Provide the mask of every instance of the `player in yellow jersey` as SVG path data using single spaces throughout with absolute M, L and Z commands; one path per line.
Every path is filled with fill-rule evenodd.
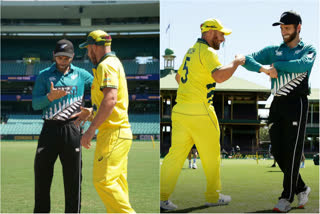
M 93 183 L 99 195 L 106 207 L 108 213 L 135 213 L 129 202 L 127 178 L 127 161 L 128 153 L 132 143 L 132 134 L 128 118 L 128 94 L 127 83 L 124 70 L 120 61 L 111 50 L 111 37 L 105 32 L 101 30 L 91 31 L 86 42 L 80 45 L 80 48 L 87 48 L 89 58 L 96 67 L 93 69 L 94 79 L 92 83 L 91 94 L 92 104 L 93 108 L 89 109 L 83 107 L 76 122 L 77 125 L 88 119 L 91 113 L 93 114 L 93 119 L 90 126 L 81 138 L 81 145 L 88 149 L 91 145 L 91 141 L 94 136 L 97 129 L 99 130 L 97 137 L 96 148 L 94 159 L 93 174 Z
M 229 79 L 233 74 L 239 65 L 245 64 L 245 56 L 237 55 L 234 60 L 229 65 L 223 66 L 220 64 L 216 51 L 225 40 L 224 36 L 231 34 L 231 30 L 224 28 L 221 22 L 216 19 L 207 19 L 200 25 L 202 36 L 187 52 L 176 76 L 179 86 L 176 99 L 177 103 L 172 110 L 172 145 L 162 164 L 160 180 L 160 208 L 166 210 L 172 210 L 178 207 L 168 200 L 175 186 L 182 167 L 191 147 L 195 144 L 198 150 L 204 171 L 207 179 L 206 206 L 212 206 L 228 204 L 232 197 L 219 193 L 221 189 L 220 174 L 220 133 L 218 121 L 212 103 L 216 83 L 221 83 Z

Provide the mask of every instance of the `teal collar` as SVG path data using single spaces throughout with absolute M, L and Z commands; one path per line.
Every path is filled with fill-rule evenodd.
M 100 60 L 95 67 L 96 69 L 100 63 L 105 59 L 110 56 L 116 56 L 115 52 L 113 51 L 106 53 Z
M 51 71 L 54 72 L 59 73 L 57 74 L 65 75 L 63 74 L 59 71 L 57 69 L 55 61 L 51 67 Z M 75 68 L 75 67 L 71 62 L 70 67 L 70 69 L 66 75 L 68 75 L 68 74 L 73 72 Z
M 292 48 L 293 49 L 297 48 L 298 47 L 303 47 L 304 45 L 304 43 L 301 38 L 299 43 L 298 43 L 296 47 Z M 289 48 L 285 42 L 282 42 L 280 46 L 284 46 L 288 48 Z
M 202 39 L 203 38 L 198 38 L 197 42 L 205 44 L 209 46 L 209 45 L 206 40 Z

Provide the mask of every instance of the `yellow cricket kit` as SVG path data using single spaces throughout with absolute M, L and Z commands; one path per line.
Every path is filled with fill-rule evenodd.
M 212 78 L 212 74 L 215 70 L 219 69 L 222 65 L 219 61 L 218 56 L 215 50 L 209 46 L 205 40 L 199 39 L 194 46 L 189 49 L 186 54 L 184 58 L 183 62 L 178 71 L 178 73 L 180 76 L 180 82 L 179 87 L 177 93 L 177 97 L 176 102 L 180 104 L 202 104 L 206 103 L 207 106 L 212 103 L 215 88 L 216 84 L 214 79 Z M 194 109 L 198 112 L 205 110 L 200 107 Z M 193 114 L 192 110 L 189 114 Z M 181 109 L 176 109 L 177 112 Z
M 172 111 L 172 143 L 169 152 L 164 159 L 161 167 L 160 184 L 160 200 L 168 200 L 174 189 L 182 167 L 193 144 L 196 144 L 201 160 L 202 165 L 207 179 L 206 201 L 214 203 L 218 200 L 221 187 L 220 178 L 220 145 L 219 141 L 220 135 L 219 125 L 212 103 L 216 83 L 211 74 L 221 67 L 216 51 L 208 45 L 204 39 L 199 39 L 187 52 L 184 58 L 183 62 L 178 71 L 180 77 L 180 81 L 176 101 L 177 102 Z M 198 188 L 192 191 L 199 191 Z
M 114 128 L 118 127 L 127 128 L 131 128 L 128 119 L 128 95 L 127 82 L 124 70 L 122 65 L 119 59 L 115 56 L 113 52 L 110 52 L 104 57 L 102 61 L 98 64 L 97 69 L 93 69 L 94 77 L 91 90 L 91 95 L 92 103 L 94 110 L 94 116 L 95 116 L 100 106 L 102 100 L 104 96 L 102 90 L 107 87 L 110 88 L 114 88 L 118 90 L 117 97 L 117 102 L 112 113 L 109 117 L 99 128 L 99 130 L 107 128 Z
M 127 161 L 128 155 L 132 142 L 132 135 L 128 119 L 128 115 L 127 111 L 128 107 L 128 92 L 125 74 L 123 67 L 119 59 L 115 55 L 113 51 L 104 56 L 98 64 L 97 69 L 93 69 L 94 77 L 91 90 L 91 97 L 94 110 L 94 118 L 99 110 L 104 95 L 102 91 L 105 87 L 117 89 L 117 102 L 111 114 L 99 128 L 99 132 L 97 136 L 96 148 L 94 160 L 93 175 L 93 182 L 96 189 L 106 208 L 108 213 L 135 213 L 130 204 L 129 199 L 127 179 Z

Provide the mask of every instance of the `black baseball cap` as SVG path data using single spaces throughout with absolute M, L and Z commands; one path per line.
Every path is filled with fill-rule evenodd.
M 282 24 L 286 25 L 293 24 L 302 24 L 302 21 L 300 15 L 293 11 L 286 11 L 288 12 L 284 12 L 281 16 L 280 21 L 278 22 L 273 23 L 272 26 L 276 26 Z
M 72 42 L 66 39 L 62 39 L 57 42 L 54 52 L 54 57 L 59 56 L 66 56 L 72 58 L 74 54 L 74 48 Z

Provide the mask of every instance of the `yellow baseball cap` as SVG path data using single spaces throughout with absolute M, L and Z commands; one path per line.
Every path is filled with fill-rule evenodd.
M 91 44 L 99 45 L 104 46 L 111 46 L 111 40 L 112 42 L 111 36 L 104 31 L 100 30 L 96 30 L 91 32 L 90 33 L 87 38 L 86 42 L 83 43 L 79 45 L 79 48 L 87 48 L 88 45 Z
M 212 30 L 216 30 L 221 32 L 225 34 L 225 35 L 229 35 L 233 32 L 232 31 L 231 29 L 224 28 L 224 27 L 221 22 L 217 19 L 216 19 L 211 18 L 206 20 L 200 25 L 201 31 L 201 33 L 207 32 L 208 31 L 212 29 Z

